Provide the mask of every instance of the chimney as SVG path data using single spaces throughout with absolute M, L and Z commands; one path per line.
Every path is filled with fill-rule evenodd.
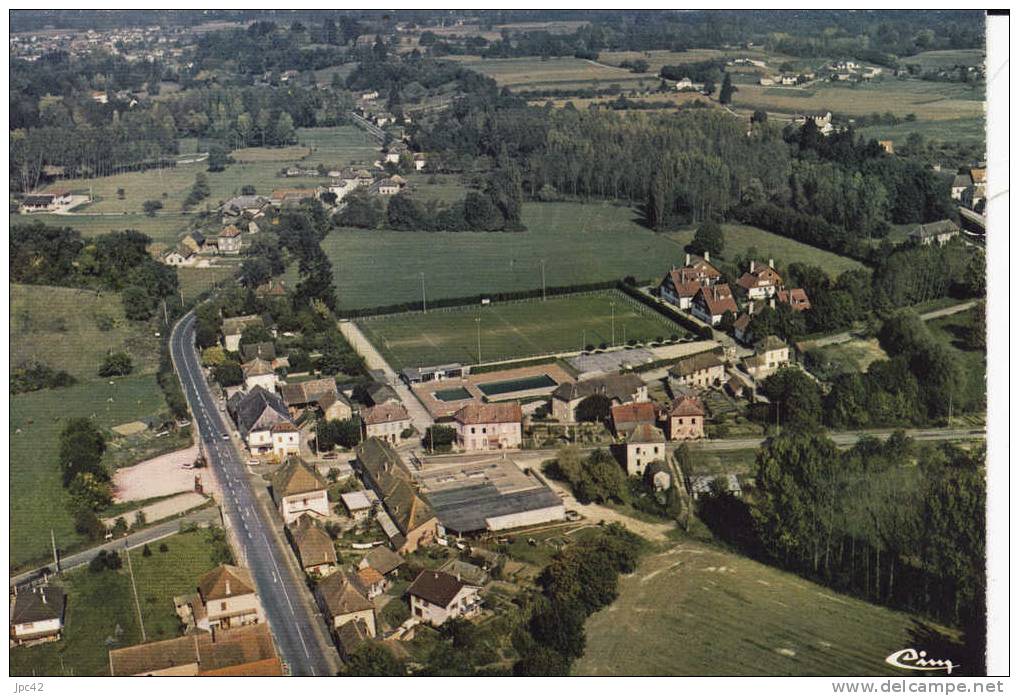
M 225 582 L 225 592 L 227 596 L 231 596 L 231 587 L 229 578 L 227 578 Z
M 750 261 L 749 272 L 753 273 L 755 269 L 756 265 L 755 259 Z
M 710 262 L 710 252 L 706 250 L 705 249 L 704 255 L 703 257 L 706 262 Z
M 685 257 L 685 265 L 688 266 L 690 265 L 691 257 L 689 253 L 687 253 Z
M 774 269 L 774 260 L 771 258 L 769 258 L 768 264 L 770 268 Z

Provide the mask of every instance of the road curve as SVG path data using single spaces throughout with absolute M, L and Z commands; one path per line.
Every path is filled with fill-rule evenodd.
M 194 425 L 210 467 L 215 471 L 221 485 L 223 517 L 239 540 L 282 660 L 289 666 L 290 674 L 297 676 L 326 676 L 335 674 L 339 666 L 338 655 L 333 647 L 326 643 L 328 632 L 305 584 L 288 561 L 289 550 L 277 534 L 267 512 L 258 500 L 249 480 L 245 464 L 229 437 L 230 430 L 224 422 L 203 375 L 194 343 L 195 316 L 190 312 L 174 326 L 170 339 L 171 356 L 191 410 Z

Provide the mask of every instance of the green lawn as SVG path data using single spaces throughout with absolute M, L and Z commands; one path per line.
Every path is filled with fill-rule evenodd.
M 324 128 L 302 128 L 297 131 L 298 140 L 301 145 L 311 148 L 312 152 L 306 159 L 302 161 L 302 165 L 316 166 L 320 163 L 330 167 L 343 167 L 355 164 L 369 164 L 380 158 L 380 144 L 359 127 L 351 125 Z
M 622 344 L 624 339 L 651 340 L 657 337 L 687 334 L 682 328 L 617 291 L 611 290 L 552 298 L 502 303 L 381 317 L 359 322 L 359 326 L 395 369 L 448 362 L 478 363 L 478 328 L 482 361 L 504 360 L 580 349 L 587 344 L 612 343 L 613 312 L 616 345 Z
M 126 319 L 119 293 L 97 292 L 72 288 L 10 284 L 10 359 L 13 366 L 35 359 L 57 369 L 66 370 L 80 380 L 96 379 L 98 366 L 109 351 L 123 351 L 132 356 L 135 372 L 153 372 L 157 366 L 159 346 L 152 327 L 148 322 L 133 322 Z M 108 320 L 112 323 L 112 328 L 103 332 L 99 324 Z
M 968 411 L 982 411 L 986 409 L 986 352 L 979 350 L 972 350 L 968 348 L 965 337 L 976 316 L 979 306 L 967 311 L 945 317 L 930 320 L 926 324 L 934 336 L 950 348 L 960 360 L 966 378 L 963 392 L 954 406 L 957 413 Z
M 141 642 L 141 632 L 126 562 L 122 570 L 93 573 L 86 568 L 71 571 L 58 580 L 68 592 L 64 636 L 60 641 L 9 650 L 11 675 L 62 676 L 106 676 L 109 672 L 108 649 L 133 645 Z M 169 638 L 179 634 L 180 626 L 172 601 L 174 596 L 194 591 L 199 576 L 213 567 L 207 530 L 176 535 L 152 545 L 152 556 L 144 558 L 141 549 L 130 552 L 146 635 L 149 641 Z M 159 543 L 166 543 L 168 550 L 165 554 L 158 551 Z
M 982 64 L 985 60 L 985 52 L 980 49 L 960 49 L 956 50 L 941 50 L 927 51 L 901 59 L 904 64 L 917 64 L 926 70 L 951 68 L 957 65 L 976 66 Z
M 522 233 L 452 232 L 448 233 L 375 231 L 344 229 L 331 232 L 321 244 L 332 261 L 341 309 L 372 307 L 421 300 L 421 272 L 425 273 L 427 297 L 432 299 L 467 296 L 483 293 L 541 288 L 540 260 L 544 259 L 548 287 L 609 280 L 631 275 L 644 279 L 660 276 L 672 263 L 682 262 L 683 249 L 665 236 L 653 233 L 636 222 L 637 213 L 628 207 L 597 203 L 524 203 L 523 220 L 528 229 Z M 296 268 L 291 268 L 287 284 L 295 284 Z
M 574 665 L 574 674 L 586 676 L 627 675 L 725 675 L 729 676 L 850 675 L 904 675 L 884 662 L 886 656 L 914 643 L 911 633 L 920 623 L 914 617 L 838 594 L 826 588 L 737 555 L 694 542 L 685 541 L 664 552 L 645 556 L 634 574 L 620 578 L 620 597 L 609 607 L 593 615 L 586 624 L 587 644 L 585 655 Z
M 180 287 L 186 299 L 195 297 L 219 282 L 235 276 L 238 270 L 238 266 L 233 265 L 229 266 L 217 266 L 206 268 L 180 267 L 177 270 Z
M 13 568 L 35 561 L 46 562 L 50 553 L 50 529 L 54 532 L 58 546 L 64 548 L 81 542 L 66 508 L 68 497 L 61 485 L 57 456 L 59 436 L 68 418 L 76 417 L 94 417 L 99 425 L 106 428 L 165 410 L 165 401 L 152 373 L 108 380 L 94 380 L 63 389 L 52 389 L 10 397 L 10 459 L 9 480 L 11 490 L 19 492 L 10 499 L 10 539 L 9 562 Z
M 785 267 L 794 262 L 805 263 L 820 266 L 835 277 L 845 271 L 866 268 L 856 260 L 827 251 L 751 226 L 739 224 L 722 224 L 725 243 L 723 258 L 732 259 L 738 256 L 747 257 L 753 249 L 759 261 L 765 262 L 770 258 L 774 259 L 777 267 Z M 681 246 L 689 245 L 695 233 L 695 227 L 668 234 Z

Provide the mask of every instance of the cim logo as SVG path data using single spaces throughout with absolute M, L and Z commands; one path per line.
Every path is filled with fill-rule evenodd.
M 954 664 L 951 660 L 931 659 L 927 658 L 927 652 L 922 650 L 918 651 L 912 648 L 908 648 L 896 652 L 888 656 L 884 662 L 899 668 L 917 671 L 938 671 L 943 670 L 950 675 L 953 669 L 962 665 Z

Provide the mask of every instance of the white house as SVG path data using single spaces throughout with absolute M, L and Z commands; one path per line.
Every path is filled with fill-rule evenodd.
M 324 518 L 329 516 L 328 485 L 324 478 L 314 469 L 297 456 L 291 456 L 273 475 L 271 484 L 273 498 L 285 523 L 290 524 L 303 515 Z
M 411 418 L 402 403 L 388 402 L 362 410 L 361 415 L 365 439 L 373 437 L 377 437 L 394 445 L 399 443 L 402 438 L 402 433 L 411 427 Z
M 292 423 L 288 410 L 280 397 L 260 386 L 256 386 L 246 394 L 235 393 L 228 401 L 228 408 L 236 423 L 239 431 L 253 456 L 272 453 L 274 448 L 272 428 L 281 423 Z
M 59 587 L 47 585 L 19 591 L 13 598 L 10 610 L 11 640 L 17 644 L 41 641 L 59 640 L 62 633 L 66 600 L 65 592 Z
M 449 619 L 458 617 L 469 618 L 480 613 L 481 605 L 480 588 L 466 583 L 454 576 L 441 571 L 426 570 L 421 572 L 407 590 L 412 617 L 435 626 L 439 626 Z
M 248 570 L 236 566 L 223 564 L 203 575 L 198 582 L 198 596 L 201 605 L 191 604 L 194 619 L 197 627 L 206 630 L 217 628 L 229 628 L 251 624 L 264 623 L 265 618 L 263 609 L 255 592 L 255 585 Z
M 775 271 L 773 259 L 769 259 L 767 266 L 758 263 L 754 260 L 750 261 L 749 270 L 739 278 L 738 283 L 746 292 L 747 298 L 751 300 L 766 299 L 772 297 L 783 284 L 781 276 Z
M 266 360 L 260 358 L 256 358 L 243 364 L 242 369 L 244 380 L 246 390 L 252 390 L 258 385 L 270 392 L 275 390 L 278 380 L 277 376 L 272 367 L 272 363 Z
M 453 415 L 457 444 L 460 448 L 467 451 L 475 451 L 497 449 L 520 448 L 522 440 L 522 410 L 519 403 L 513 402 L 483 404 L 471 402 L 460 409 Z

